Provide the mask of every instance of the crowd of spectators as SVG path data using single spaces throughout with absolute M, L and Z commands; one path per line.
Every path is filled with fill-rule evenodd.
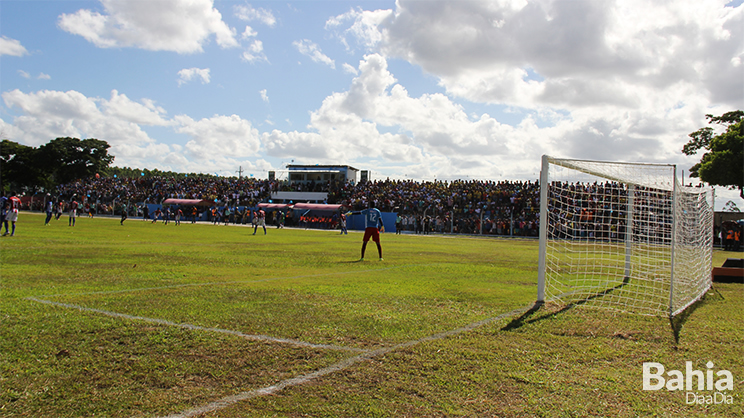
M 329 190 L 329 202 L 344 205 L 355 210 L 361 209 L 372 203 L 383 212 L 396 212 L 402 216 L 400 225 L 404 230 L 422 233 L 435 232 L 476 233 L 506 235 L 523 235 L 536 236 L 539 216 L 539 184 L 535 181 L 498 181 L 464 180 L 423 182 L 394 180 L 383 180 L 356 184 L 346 183 L 332 183 Z
M 262 179 L 195 176 L 178 178 L 163 176 L 131 178 L 97 176 L 62 185 L 45 196 L 22 197 L 23 208 L 42 212 L 47 201 L 52 200 L 57 216 L 67 211 L 70 201 L 77 200 L 82 214 L 98 214 L 119 215 L 124 207 L 133 216 L 149 217 L 148 206 L 159 206 L 167 198 L 207 200 L 215 204 L 198 209 L 199 218 L 217 222 L 250 223 L 260 203 L 270 201 L 272 191 L 327 192 L 326 204 L 342 204 L 345 210 L 359 211 L 372 204 L 383 212 L 397 213 L 396 230 L 414 233 L 454 233 L 522 236 L 537 236 L 539 229 L 539 185 L 537 181 L 493 181 L 471 180 L 439 181 L 379 180 L 356 183 L 339 181 L 293 182 Z M 623 240 L 626 233 L 627 189 L 615 182 L 554 184 L 550 191 L 550 218 L 558 238 L 582 238 L 606 240 Z M 637 195 L 634 205 L 639 209 L 643 206 L 650 217 L 645 224 L 654 230 L 632 232 L 664 239 L 670 235 L 671 209 L 665 205 L 669 198 L 646 191 Z M 339 223 L 339 214 L 315 213 L 269 210 L 267 214 L 267 224 L 285 224 L 313 228 L 335 228 Z M 197 219 L 197 211 L 196 207 L 186 209 L 186 219 Z M 721 237 L 722 229 L 716 225 L 715 234 L 717 242 L 732 241 Z
M 243 178 L 205 177 L 192 176 L 179 179 L 164 177 L 134 178 L 94 177 L 59 186 L 54 198 L 66 203 L 75 196 L 83 202 L 94 205 L 96 213 L 111 213 L 124 205 L 151 204 L 160 204 L 167 198 L 206 200 L 218 202 L 222 205 L 252 207 L 269 198 L 273 184 L 267 180 L 260 180 L 252 178 Z
M 327 204 L 340 204 L 349 210 L 361 210 L 372 204 L 383 212 L 394 212 L 398 214 L 397 230 L 426 234 L 430 232 L 530 236 L 537 236 L 539 227 L 539 185 L 537 181 L 495 181 L 467 180 L 443 181 L 379 180 L 356 183 L 336 181 L 304 183 L 247 178 L 202 177 L 196 176 L 180 178 L 157 177 L 137 178 L 94 177 L 59 186 L 51 199 L 63 206 L 75 197 L 85 212 L 95 213 L 118 214 L 124 206 L 136 217 L 146 205 L 157 205 L 169 198 L 215 201 L 215 207 L 232 208 L 232 218 L 248 213 L 262 202 L 268 202 L 273 191 L 319 191 L 327 193 Z M 617 237 L 624 227 L 617 217 L 607 214 L 621 212 L 626 190 L 612 183 L 598 184 L 572 184 L 550 198 L 555 202 L 554 210 L 559 212 L 569 205 L 583 212 L 573 215 L 563 212 L 559 222 L 577 228 L 592 220 L 612 219 L 598 235 Z M 303 222 L 314 225 L 336 225 L 338 220 L 331 216 L 325 222 Z M 37 198 L 35 210 L 42 210 L 43 200 Z M 287 219 L 289 225 L 303 220 Z M 246 222 L 245 215 L 234 222 Z M 269 213 L 269 222 L 275 214 Z M 213 215 L 211 208 L 206 215 Z
M 383 212 L 397 212 L 400 216 L 398 227 L 405 231 L 422 233 L 435 232 L 474 233 L 509 235 L 536 235 L 539 212 L 539 187 L 537 182 L 464 180 L 424 182 L 396 180 L 370 181 L 359 183 L 335 181 L 306 183 L 239 178 L 195 177 L 178 179 L 167 177 L 129 178 L 103 177 L 90 178 L 59 186 L 52 199 L 65 204 L 75 196 L 86 212 L 116 214 L 125 206 L 132 212 L 146 204 L 160 204 L 167 198 L 210 200 L 223 207 L 256 207 L 258 203 L 269 201 L 272 191 L 308 191 L 329 193 L 326 203 L 343 205 L 350 210 L 360 210 L 372 203 Z M 35 210 L 42 210 L 43 200 L 37 199 Z

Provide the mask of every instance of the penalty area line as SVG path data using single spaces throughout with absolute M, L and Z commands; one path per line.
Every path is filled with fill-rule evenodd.
M 240 393 L 226 397 L 205 405 L 163 417 L 164 418 L 189 418 L 224 409 L 242 401 L 277 393 L 287 388 L 303 384 L 338 371 L 341 371 L 363 361 L 370 360 L 376 357 L 381 356 L 402 348 L 407 348 L 421 343 L 438 340 L 470 331 L 487 324 L 498 321 L 511 316 L 523 314 L 535 305 L 516 309 L 506 313 L 469 324 L 452 330 L 446 331 L 395 345 L 365 352 L 356 356 L 348 358 L 317 371 L 282 381 L 270 386 Z
M 293 345 L 306 348 L 321 349 L 356 352 L 367 352 L 368 350 L 357 348 L 337 346 L 338 345 L 316 344 L 298 340 L 272 337 L 265 335 L 247 334 L 237 331 L 219 328 L 206 327 L 185 323 L 179 323 L 162 319 L 145 317 L 126 314 L 86 307 L 79 305 L 50 301 L 31 297 L 25 299 L 32 301 L 53 306 L 95 313 L 111 317 L 135 321 L 139 321 L 181 328 L 189 330 L 201 331 L 228 334 L 255 341 L 268 342 Z

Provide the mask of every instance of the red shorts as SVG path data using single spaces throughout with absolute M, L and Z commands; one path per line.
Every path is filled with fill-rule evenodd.
M 368 227 L 365 229 L 365 233 L 363 239 L 364 242 L 369 242 L 370 238 L 375 242 L 380 242 L 380 239 L 379 232 L 378 228 L 372 227 Z

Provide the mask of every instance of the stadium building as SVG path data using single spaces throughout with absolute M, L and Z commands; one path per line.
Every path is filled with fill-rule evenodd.
M 322 203 L 326 201 L 328 196 L 328 184 L 335 181 L 356 183 L 359 170 L 353 167 L 346 165 L 288 165 L 288 184 L 296 187 L 301 190 L 285 191 L 274 191 L 271 195 L 271 200 L 277 203 L 281 202 L 285 203 L 294 202 Z M 367 171 L 361 171 L 361 181 L 365 181 L 367 176 Z

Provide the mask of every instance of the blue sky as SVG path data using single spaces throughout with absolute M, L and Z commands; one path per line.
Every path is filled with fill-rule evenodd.
M 287 163 L 349 165 L 372 172 L 373 178 L 454 179 L 536 179 L 542 154 L 585 159 L 673 163 L 686 170 L 700 159 L 680 153 L 689 133 L 706 125 L 704 114 L 718 114 L 743 107 L 744 11 L 740 1 L 593 1 L 589 0 L 411 1 L 223 1 L 201 0 L 117 1 L 2 1 L 0 5 L 0 131 L 4 138 L 35 147 L 61 136 L 106 139 L 119 166 L 233 175 L 238 168 L 263 179 L 269 170 L 282 171 Z M 734 192 L 719 191 L 719 195 L 744 207 Z

